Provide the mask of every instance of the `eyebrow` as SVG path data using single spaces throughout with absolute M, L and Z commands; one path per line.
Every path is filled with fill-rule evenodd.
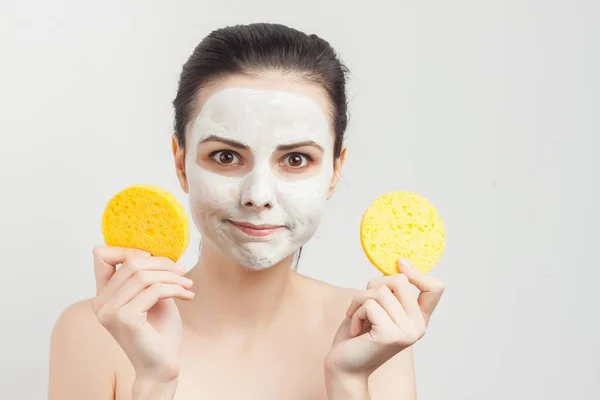
M 324 150 L 322 146 L 311 140 L 307 140 L 307 141 L 298 142 L 287 144 L 279 145 L 277 148 L 278 151 L 289 151 L 299 147 L 309 146 L 314 147 L 322 153 L 324 153 Z
M 241 150 L 249 150 L 249 146 L 245 144 L 235 140 L 222 137 L 215 135 L 210 135 L 201 141 L 199 144 L 207 142 L 219 142 Z M 289 151 L 299 147 L 309 146 L 314 147 L 322 153 L 324 153 L 323 147 L 314 141 L 310 140 L 298 142 L 293 143 L 278 145 L 276 151 Z
M 229 139 L 214 135 L 210 135 L 198 143 L 201 144 L 207 142 L 218 142 L 223 143 L 235 148 L 243 150 L 248 150 L 249 148 L 250 147 L 240 142 L 235 140 Z

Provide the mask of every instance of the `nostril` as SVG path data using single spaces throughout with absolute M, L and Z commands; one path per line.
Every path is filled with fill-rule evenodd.
M 253 202 L 254 201 L 248 201 L 244 203 L 243 203 L 245 207 L 256 209 L 271 209 L 272 207 L 271 203 L 261 203 L 261 204 Z

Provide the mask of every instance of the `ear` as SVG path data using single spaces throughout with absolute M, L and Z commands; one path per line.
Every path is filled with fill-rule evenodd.
M 172 151 L 175 163 L 176 173 L 181 187 L 183 191 L 187 194 L 188 190 L 187 178 L 185 168 L 185 149 L 180 145 L 175 133 L 172 136 Z
M 328 193 L 327 200 L 331 199 L 334 193 L 336 185 L 339 180 L 345 159 L 346 153 L 346 148 L 345 146 L 341 148 L 340 156 L 334 161 L 334 173 L 330 184 Z

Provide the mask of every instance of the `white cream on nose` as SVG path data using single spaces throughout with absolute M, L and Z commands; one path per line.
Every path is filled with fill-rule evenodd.
M 245 178 L 242 187 L 241 202 L 244 207 L 253 207 L 257 209 L 264 207 L 275 207 L 277 200 L 277 179 L 274 177 L 272 172 L 267 170 L 269 167 L 252 170 Z

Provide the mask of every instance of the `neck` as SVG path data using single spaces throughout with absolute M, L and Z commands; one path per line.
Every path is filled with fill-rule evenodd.
M 293 254 L 277 264 L 263 270 L 249 270 L 222 256 L 207 243 L 203 248 L 197 264 L 187 275 L 194 283 L 192 289 L 195 293 L 195 298 L 182 304 L 180 308 L 188 324 L 196 331 L 211 335 L 213 334 L 222 335 L 233 332 L 240 334 L 248 334 L 252 331 L 268 325 L 278 318 L 280 308 L 293 290 L 292 279 L 295 273 L 291 267 Z

